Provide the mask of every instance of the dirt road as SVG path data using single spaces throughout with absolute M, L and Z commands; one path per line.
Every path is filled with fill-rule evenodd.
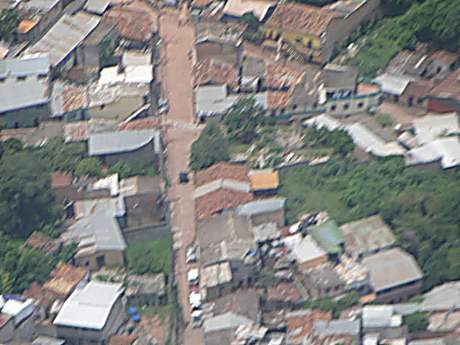
M 161 15 L 160 22 L 160 33 L 163 44 L 163 55 L 160 73 L 162 83 L 169 102 L 169 111 L 165 119 L 168 124 L 166 132 L 167 154 L 167 173 L 171 183 L 168 193 L 168 197 L 171 201 L 172 216 L 172 225 L 175 249 L 177 254 L 175 271 L 179 290 L 179 298 L 183 311 L 184 319 L 188 326 L 181 340 L 182 344 L 198 345 L 204 343 L 201 329 L 192 329 L 189 324 L 190 318 L 188 299 L 188 287 L 186 278 L 187 268 L 185 261 L 185 252 L 188 245 L 192 243 L 195 237 L 194 205 L 193 200 L 193 184 L 178 184 L 178 176 L 180 171 L 188 171 L 188 163 L 190 151 L 190 147 L 198 132 L 194 127 L 193 102 L 193 94 L 191 82 L 192 74 L 192 68 L 188 53 L 193 49 L 194 31 L 191 25 L 178 26 L 178 13 L 168 12 Z

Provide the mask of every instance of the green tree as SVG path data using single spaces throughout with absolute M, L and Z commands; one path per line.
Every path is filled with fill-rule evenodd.
M 98 177 L 102 175 L 102 166 L 100 162 L 97 158 L 92 157 L 88 157 L 83 159 L 76 165 L 74 173 L 77 176 L 85 176 Z
M 427 329 L 429 323 L 427 318 L 425 314 L 420 312 L 418 312 L 404 317 L 404 322 L 407 326 L 410 333 L 411 332 L 423 331 Z
M 220 129 L 218 123 L 214 121 L 209 121 L 209 122 L 200 135 L 198 139 L 194 141 L 191 147 L 191 151 L 190 166 L 193 171 L 204 169 L 220 161 L 228 161 L 230 157 L 229 154 L 227 141 L 224 135 Z
M 15 9 L 5 9 L 0 12 L 0 40 L 8 41 L 12 39 L 15 31 L 20 21 L 20 17 Z
M 13 287 L 9 273 L 2 268 L 0 268 L 0 291 L 2 291 L 2 293 L 9 293 L 13 292 Z
M 240 100 L 230 107 L 225 114 L 224 121 L 228 135 L 231 140 L 235 140 L 245 144 L 251 143 L 256 137 L 256 130 L 260 120 L 263 115 L 263 108 L 257 104 L 254 98 L 245 98 Z
M 49 173 L 46 166 L 31 153 L 24 151 L 13 154 L 3 156 L 0 162 L 0 231 L 7 234 L 17 237 L 24 237 L 29 235 L 33 231 L 45 224 L 49 224 L 53 223 L 58 215 L 53 193 L 51 187 L 51 181 Z
M 38 154 L 43 161 L 49 166 L 51 171 L 55 171 L 74 172 L 80 161 L 87 157 L 87 149 L 84 143 L 65 143 L 63 139 L 58 137 L 49 140 L 47 143 L 38 149 Z

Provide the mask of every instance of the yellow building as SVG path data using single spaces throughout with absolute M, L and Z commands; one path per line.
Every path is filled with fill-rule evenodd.
M 334 20 L 340 21 L 342 17 L 340 14 L 323 8 L 293 3 L 285 3 L 283 4 L 278 4 L 272 15 L 267 21 L 263 29 L 267 40 L 277 41 L 281 38 L 292 46 L 300 53 L 313 62 L 322 63 L 326 62 L 329 58 L 332 51 L 334 40 L 327 40 L 330 35 Z

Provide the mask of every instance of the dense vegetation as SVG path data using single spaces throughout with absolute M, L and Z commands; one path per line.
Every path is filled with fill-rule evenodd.
M 128 246 L 126 253 L 127 262 L 128 268 L 136 274 L 157 273 L 163 272 L 167 278 L 172 268 L 171 256 L 172 246 L 172 239 L 170 235 L 160 238 L 162 239 L 133 244 Z
M 230 157 L 229 155 L 228 144 L 224 134 L 220 128 L 218 123 L 211 120 L 204 129 L 197 140 L 192 143 L 191 150 L 190 166 L 193 171 L 204 169 L 220 161 L 228 161 Z
M 320 298 L 310 302 L 306 302 L 306 308 L 313 309 L 318 309 L 323 311 L 332 313 L 333 318 L 338 319 L 343 311 L 359 303 L 359 295 L 354 292 L 347 294 L 337 300 L 332 300 L 334 299 L 328 297 Z
M 332 148 L 334 153 L 341 156 L 345 156 L 353 151 L 355 146 L 351 137 L 345 130 L 341 129 L 337 129 L 330 131 L 324 127 L 320 128 L 311 127 L 306 129 L 305 132 L 304 142 L 307 147 L 318 148 L 323 148 L 328 147 Z
M 298 215 L 303 212 L 327 210 L 338 223 L 344 223 L 375 214 L 380 213 L 396 234 L 400 245 L 416 257 L 425 274 L 425 288 L 430 288 L 445 281 L 460 279 L 460 175 L 458 171 L 449 173 L 415 168 L 406 168 L 403 161 L 397 158 L 376 160 L 366 164 L 358 164 L 344 160 L 332 162 L 319 167 L 300 167 L 283 172 L 281 178 L 282 185 L 281 193 L 287 197 L 287 216 L 290 221 L 294 221 Z
M 12 9 L 5 9 L 0 12 L 0 41 L 5 40 L 3 41 L 8 41 L 12 39 L 15 31 L 20 21 L 20 17 L 16 10 Z
M 427 317 L 424 313 L 420 312 L 415 313 L 404 317 L 404 324 L 406 324 L 408 328 L 409 332 L 414 333 L 412 332 L 424 331 L 426 330 L 429 324 Z
M 395 6 L 396 12 L 403 12 L 406 7 L 411 6 L 405 13 L 399 16 L 385 19 L 370 32 L 360 43 L 360 52 L 347 63 L 357 66 L 364 77 L 373 77 L 380 69 L 384 67 L 395 54 L 402 49 L 414 49 L 416 41 L 424 41 L 436 46 L 452 50 L 458 50 L 460 42 L 458 38 L 460 34 L 460 2 L 448 0 L 426 0 L 420 3 L 416 1 L 406 0 L 389 0 L 390 4 L 397 3 L 401 6 Z

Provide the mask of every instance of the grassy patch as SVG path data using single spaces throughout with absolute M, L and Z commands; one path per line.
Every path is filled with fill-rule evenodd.
M 393 119 L 390 114 L 386 113 L 378 113 L 375 118 L 378 123 L 382 126 L 385 127 L 392 126 L 394 123 Z
M 172 305 L 170 304 L 165 304 L 167 305 L 154 306 L 150 306 L 138 309 L 141 316 L 144 316 L 150 318 L 157 316 L 159 317 L 162 324 L 169 320 L 172 310 Z
M 332 148 L 328 147 L 316 147 L 314 148 L 304 148 L 297 151 L 295 152 L 298 154 L 302 156 L 306 159 L 312 159 L 329 155 L 331 155 L 334 153 Z
M 233 142 L 235 143 L 230 143 L 229 147 L 229 151 L 231 155 L 239 154 L 244 153 L 249 149 L 250 145 L 246 144 L 239 143 L 237 142 Z
M 287 221 L 291 223 L 296 221 L 299 215 L 308 212 L 317 212 L 326 210 L 337 222 L 342 223 L 348 221 L 350 217 L 349 211 L 344 203 L 340 199 L 339 190 L 333 191 L 311 186 L 300 172 L 300 170 L 290 170 L 282 173 L 280 194 L 287 197 L 286 212 Z
M 134 244 L 128 246 L 126 253 L 128 268 L 137 274 L 154 273 L 158 273 L 162 272 L 168 277 L 171 271 L 172 237 L 168 235 L 157 240 L 142 242 Z

